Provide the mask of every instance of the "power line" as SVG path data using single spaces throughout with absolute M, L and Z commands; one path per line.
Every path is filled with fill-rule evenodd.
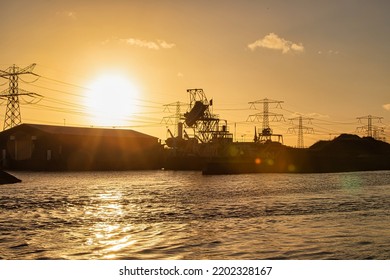
M 9 86 L 8 90 L 1 92 L 0 98 L 7 99 L 7 105 L 4 122 L 3 130 L 13 127 L 20 124 L 21 122 L 20 104 L 19 97 L 27 96 L 33 98 L 42 97 L 41 95 L 31 92 L 29 92 L 19 88 L 18 83 L 19 76 L 25 74 L 29 74 L 37 76 L 36 74 L 32 72 L 36 64 L 32 64 L 24 68 L 20 68 L 14 64 L 5 70 L 0 70 L 0 77 L 4 78 L 8 78 L 9 82 Z
M 247 120 L 254 122 L 254 121 L 258 121 L 262 120 L 262 131 L 257 135 L 255 126 L 255 136 L 254 141 L 257 142 L 270 141 L 273 135 L 278 137 L 278 141 L 283 140 L 283 136 L 279 134 L 274 134 L 269 124 L 269 117 L 272 117 L 272 121 L 280 122 L 280 121 L 284 120 L 283 114 L 275 113 L 269 111 L 269 104 L 275 103 L 277 108 L 281 108 L 281 104 L 284 101 L 278 101 L 265 98 L 265 99 L 249 102 L 250 108 L 257 109 L 255 104 L 262 104 L 263 109 L 262 113 L 252 114 L 254 115 L 249 115 Z
M 357 127 L 357 131 L 366 133 L 367 137 L 373 137 L 374 139 L 381 140 L 385 141 L 384 132 L 384 127 L 380 126 L 373 125 L 372 121 L 377 119 L 379 124 L 383 118 L 384 117 L 379 117 L 370 115 L 362 117 L 358 117 L 359 123 L 361 123 L 361 120 L 367 120 L 367 125 L 361 126 L 362 127 Z
M 175 108 L 175 114 L 173 115 L 168 116 L 164 117 L 163 118 L 161 122 L 163 122 L 166 124 L 173 124 L 175 125 L 174 130 L 174 135 L 178 136 L 179 130 L 178 128 L 180 120 L 183 119 L 184 119 L 184 115 L 180 112 L 182 112 L 182 107 L 184 106 L 188 107 L 190 105 L 187 103 L 185 103 L 178 101 L 176 102 L 175 102 L 167 104 L 164 105 L 164 112 L 170 112 L 170 108 L 173 107 Z
M 93 89 L 83 86 L 59 80 L 44 76 L 39 76 L 45 79 L 51 81 L 68 86 L 76 87 L 77 88 L 82 89 L 85 91 L 89 92 L 93 91 Z M 58 92 L 67 94 L 78 97 L 85 98 L 85 95 L 81 94 L 72 93 L 70 92 L 56 89 L 52 89 L 47 87 L 36 85 L 34 85 L 34 86 L 45 89 Z M 163 103 L 136 97 L 133 97 L 133 100 L 140 102 L 154 104 L 161 106 Z M 158 108 L 162 108 L 160 107 L 150 105 L 146 105 L 139 104 L 137 105 L 141 107 Z
M 298 136 L 297 147 L 300 148 L 304 148 L 304 144 L 303 133 L 312 134 L 314 133 L 314 131 L 312 127 L 303 126 L 303 120 L 307 120 L 310 124 L 313 118 L 303 117 L 304 116 L 300 116 L 295 118 L 291 118 L 289 119 L 292 123 L 294 120 L 298 120 L 298 125 L 291 127 L 290 127 L 288 131 L 295 133 L 295 129 L 298 129 Z

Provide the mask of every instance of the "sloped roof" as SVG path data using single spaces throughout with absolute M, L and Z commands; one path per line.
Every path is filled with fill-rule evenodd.
M 123 129 L 96 128 L 92 127 L 78 127 L 62 126 L 58 126 L 38 124 L 29 124 L 25 123 L 27 124 L 22 124 L 8 130 L 17 130 L 26 127 L 33 129 L 38 130 L 45 133 L 55 135 L 63 135 L 86 136 L 115 137 L 138 138 L 146 138 L 150 139 L 152 138 L 157 139 L 157 137 L 152 136 L 139 132 L 133 130 Z

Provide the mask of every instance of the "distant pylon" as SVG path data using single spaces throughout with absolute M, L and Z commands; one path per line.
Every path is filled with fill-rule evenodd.
M 164 105 L 164 112 L 171 112 L 171 107 L 175 107 L 175 114 L 163 118 L 161 122 L 165 123 L 166 124 L 173 124 L 175 125 L 175 129 L 174 130 L 176 136 L 178 132 L 178 124 L 183 117 L 183 115 L 181 112 L 182 107 L 184 106 L 188 106 L 189 104 L 178 101 L 176 102 L 175 102 L 167 104 Z
M 300 116 L 295 118 L 290 118 L 289 120 L 293 123 L 294 120 L 298 120 L 298 125 L 296 126 L 291 127 L 288 129 L 288 133 L 295 133 L 295 129 L 298 129 L 298 136 L 297 147 L 300 148 L 304 148 L 304 140 L 303 135 L 304 133 L 309 134 L 315 133 L 312 127 L 303 126 L 303 120 L 307 120 L 309 124 L 310 123 L 311 123 L 312 118 L 309 118 Z
M 365 132 L 367 137 L 372 137 L 378 140 L 384 140 L 386 139 L 380 135 L 383 134 L 384 134 L 384 127 L 381 127 L 373 125 L 372 121 L 374 120 L 378 120 L 378 123 L 381 123 L 381 120 L 384 118 L 382 117 L 378 117 L 370 115 L 366 116 L 357 118 L 360 124 L 362 119 L 366 119 L 368 124 L 360 127 L 357 127 L 357 132 Z
M 284 101 L 278 101 L 265 98 L 265 99 L 249 102 L 250 108 L 257 109 L 255 104 L 263 104 L 263 112 L 251 115 L 248 116 L 247 121 L 256 122 L 262 122 L 262 130 L 259 134 L 259 137 L 254 138 L 259 142 L 272 140 L 271 139 L 272 136 L 277 136 L 279 141 L 282 139 L 282 135 L 273 134 L 273 132 L 269 125 L 270 119 L 268 118 L 272 117 L 272 121 L 276 121 L 278 122 L 284 120 L 283 114 L 274 113 L 269 111 L 269 104 L 276 104 L 276 108 L 281 108 L 281 104 Z
M 21 118 L 19 96 L 28 96 L 33 98 L 42 96 L 35 93 L 29 92 L 19 88 L 18 85 L 19 75 L 25 74 L 29 74 L 39 76 L 32 72 L 36 64 L 32 64 L 24 68 L 19 68 L 15 64 L 4 70 L 0 70 L 0 78 L 8 78 L 9 82 L 9 88 L 6 90 L 0 93 L 0 99 L 7 99 L 7 105 L 4 122 L 4 130 L 11 128 L 21 123 Z
M 276 103 L 276 108 L 281 108 L 281 103 L 283 103 L 283 101 L 270 100 L 271 99 L 265 98 L 265 99 L 249 102 L 250 106 L 250 108 L 257 109 L 255 104 L 263 104 L 263 113 L 259 113 L 251 115 L 249 115 L 247 121 L 260 121 L 260 118 L 262 122 L 262 126 L 263 130 L 266 129 L 270 128 L 269 123 L 269 116 L 273 117 L 273 121 L 279 121 L 283 120 L 283 116 L 284 115 L 271 112 L 269 112 L 269 104 L 272 103 Z

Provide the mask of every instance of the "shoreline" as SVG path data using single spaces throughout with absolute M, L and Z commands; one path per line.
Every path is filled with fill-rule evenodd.
M 19 179 L 14 176 L 3 170 L 0 170 L 0 185 L 9 184 L 19 183 L 23 181 Z

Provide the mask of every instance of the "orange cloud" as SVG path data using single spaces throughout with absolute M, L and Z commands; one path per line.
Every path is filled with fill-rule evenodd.
M 390 103 L 382 105 L 382 107 L 386 110 L 390 111 Z
M 274 33 L 270 33 L 261 39 L 259 39 L 254 42 L 250 44 L 248 44 L 248 48 L 252 50 L 253 51 L 257 48 L 263 48 L 276 50 L 280 50 L 283 52 L 281 53 L 297 52 L 299 53 L 304 51 L 304 46 L 300 43 L 295 43 L 291 41 L 289 41 L 278 36 L 278 35 Z
M 173 43 L 169 43 L 164 40 L 160 40 L 152 41 L 145 40 L 134 38 L 129 38 L 125 39 L 120 39 L 120 41 L 132 46 L 136 46 L 138 47 L 145 48 L 153 50 L 168 49 L 175 47 L 175 44 Z

